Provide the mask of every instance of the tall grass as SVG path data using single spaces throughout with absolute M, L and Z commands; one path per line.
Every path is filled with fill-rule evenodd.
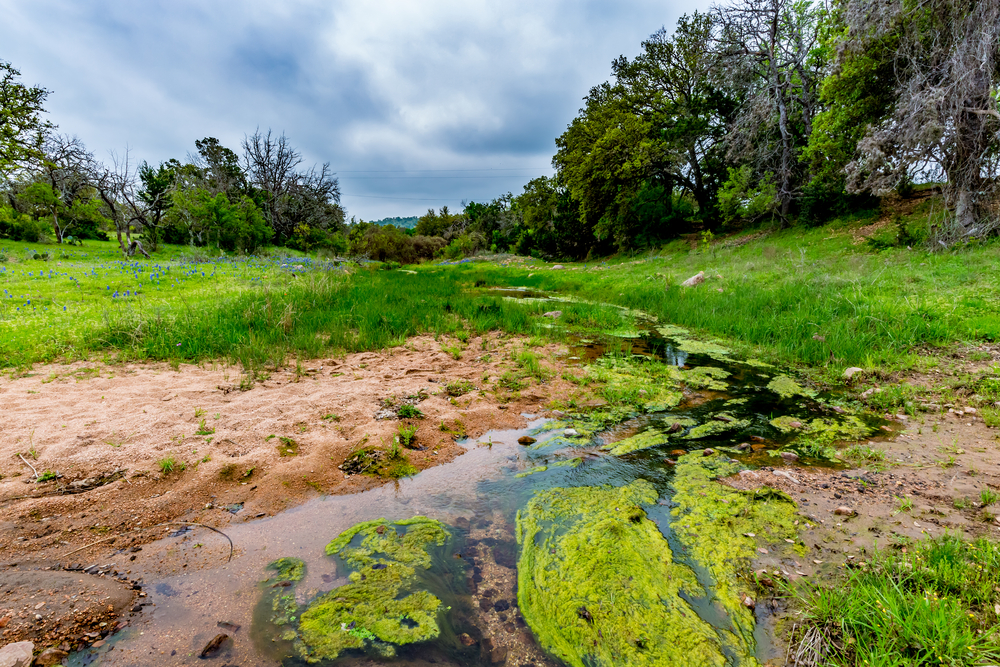
M 883 552 L 850 573 L 843 584 L 805 589 L 799 599 L 805 625 L 820 629 L 828 655 L 826 665 L 866 665 L 874 667 L 965 666 L 995 664 L 1000 658 L 1000 629 L 996 603 L 1000 582 L 1000 547 L 985 538 L 969 543 L 952 535 L 925 541 L 913 547 L 911 553 Z

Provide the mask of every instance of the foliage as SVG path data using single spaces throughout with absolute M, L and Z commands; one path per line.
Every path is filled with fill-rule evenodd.
M 10 62 L 0 61 L 0 176 L 6 177 L 16 170 L 41 157 L 41 143 L 44 132 L 52 128 L 51 124 L 42 118 L 43 104 L 49 93 L 46 89 L 37 86 L 31 87 L 27 86 L 20 81 L 21 73 Z
M 727 181 L 720 186 L 718 193 L 718 207 L 724 221 L 728 226 L 740 221 L 751 223 L 774 213 L 778 207 L 777 190 L 772 173 L 766 172 L 758 179 L 756 185 L 752 184 L 753 174 L 749 165 L 743 165 L 739 169 L 729 168 Z

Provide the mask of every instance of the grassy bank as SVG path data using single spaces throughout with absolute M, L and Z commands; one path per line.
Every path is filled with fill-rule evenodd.
M 289 355 L 314 356 L 345 351 L 380 349 L 422 332 L 464 335 L 494 328 L 514 333 L 547 334 L 540 304 L 512 304 L 476 288 L 494 286 L 524 286 L 644 310 L 665 321 L 729 339 L 750 354 L 783 363 L 808 365 L 838 375 L 845 366 L 904 368 L 934 363 L 926 348 L 961 341 L 1000 339 L 1000 244 L 991 244 L 954 251 L 894 248 L 877 252 L 857 239 L 857 230 L 872 219 L 842 220 L 821 228 L 794 228 L 740 243 L 736 237 L 720 243 L 691 245 L 680 241 L 638 257 L 567 265 L 559 271 L 543 261 L 473 262 L 457 265 L 424 264 L 413 271 L 344 270 L 313 259 L 276 252 L 266 258 L 187 257 L 185 248 L 168 247 L 152 260 L 121 260 L 114 245 L 93 243 L 82 249 L 8 244 L 0 249 L 8 259 L 0 265 L 0 367 L 17 367 L 41 361 L 84 358 L 106 352 L 119 359 L 194 360 L 225 357 L 252 367 L 282 363 Z M 565 320 L 610 318 L 606 324 L 615 327 L 617 314 L 579 304 L 564 306 Z M 696 288 L 682 288 L 681 281 L 703 270 L 707 280 Z M 48 251 L 48 261 L 33 256 Z

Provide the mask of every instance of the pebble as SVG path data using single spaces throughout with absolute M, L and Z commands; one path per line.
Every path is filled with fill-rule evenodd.
M 853 508 L 846 506 L 838 506 L 834 511 L 835 515 L 849 516 L 853 516 L 857 513 Z
M 534 438 L 529 436 L 522 436 L 518 438 L 518 443 L 523 446 L 527 446 L 532 444 L 538 441 Z

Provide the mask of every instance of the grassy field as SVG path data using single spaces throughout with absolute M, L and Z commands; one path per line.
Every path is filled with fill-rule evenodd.
M 848 365 L 896 370 L 935 363 L 931 347 L 1000 337 L 1000 244 L 994 243 L 954 251 L 896 248 L 878 251 L 856 239 L 856 229 L 873 221 L 862 217 L 817 228 L 794 228 L 738 243 L 738 237 L 694 248 L 682 240 L 636 257 L 566 265 L 563 270 L 538 260 L 469 262 L 457 265 L 428 264 L 396 271 L 340 266 L 278 250 L 259 258 L 192 256 L 186 248 L 168 247 L 149 260 L 123 260 L 113 243 L 90 242 L 84 249 L 0 242 L 0 366 L 16 368 L 43 361 L 83 359 L 98 354 L 121 360 L 151 359 L 181 361 L 226 358 L 252 368 L 286 363 L 291 356 L 313 357 L 333 353 L 385 348 L 420 332 L 466 335 L 489 329 L 548 336 L 540 304 L 511 304 L 477 287 L 522 286 L 649 312 L 661 320 L 725 339 L 753 356 L 838 374 Z M 567 303 L 565 321 L 594 319 L 610 328 L 625 326 L 613 310 Z M 694 289 L 681 287 L 681 281 L 703 270 L 707 281 Z

